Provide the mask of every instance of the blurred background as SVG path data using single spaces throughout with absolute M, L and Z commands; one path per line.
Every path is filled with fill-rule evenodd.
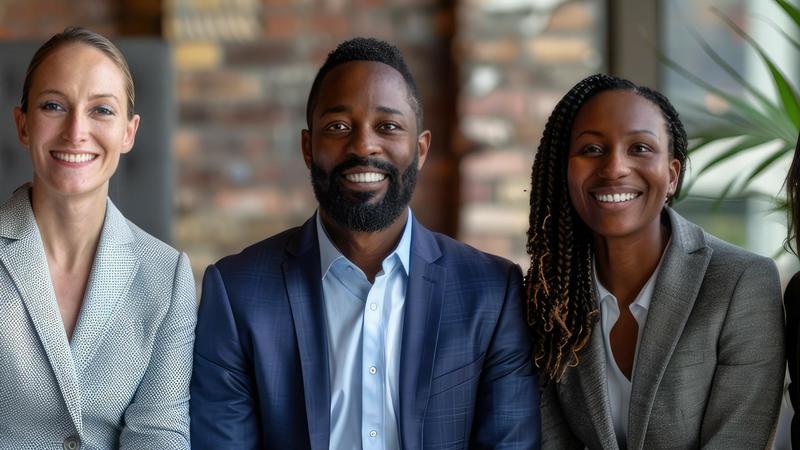
M 166 127 L 167 140 L 157 157 L 137 162 L 138 171 L 149 174 L 148 164 L 171 180 L 157 193 L 137 194 L 120 184 L 111 194 L 134 196 L 121 209 L 142 209 L 136 215 L 169 215 L 153 232 L 189 253 L 198 278 L 206 264 L 304 220 L 314 211 L 315 203 L 299 148 L 300 130 L 305 127 L 304 110 L 310 83 L 326 55 L 338 42 L 357 35 L 375 36 L 395 43 L 404 52 L 423 92 L 426 126 L 433 132 L 433 145 L 414 199 L 414 212 L 427 226 L 527 266 L 525 249 L 531 165 L 546 118 L 559 98 L 580 78 L 603 70 L 662 90 L 680 106 L 682 100 L 712 97 L 658 61 L 659 51 L 715 84 L 735 92 L 736 88 L 703 52 L 687 30 L 697 29 L 741 74 L 769 90 L 770 79 L 750 48 L 709 8 L 713 5 L 769 47 L 787 47 L 778 59 L 795 74 L 794 50 L 767 22 L 785 20 L 781 10 L 768 0 L 228 0 L 0 0 L 0 42 L 27 43 L 26 52 L 3 65 L 3 78 L 20 78 L 34 48 L 68 25 L 82 25 L 122 42 L 153 39 L 167 44 L 166 63 L 145 55 L 128 55 L 137 82 L 138 106 L 148 99 L 142 83 L 158 77 L 167 80 L 166 106 L 158 106 L 153 117 L 143 114 L 136 150 L 127 157 L 155 152 L 141 149 L 143 138 L 156 127 Z M 729 166 L 716 173 L 710 171 L 677 208 L 726 239 L 772 257 L 781 249 L 783 215 L 767 218 L 770 202 L 758 195 L 739 195 L 711 209 Z M 0 164 L 27 158 L 13 135 L 10 112 L 4 115 Z M 788 162 L 777 168 L 758 191 L 772 197 L 779 193 Z M 20 100 L 10 81 L 0 84 L 8 93 L 0 110 L 9 111 Z M 702 125 L 702 119 L 685 116 L 690 132 Z M 171 209 L 156 210 L 148 206 L 165 198 Z M 27 179 L 26 171 L 15 167 L 14 178 Z M 15 186 L 1 185 L 6 197 Z
M 753 48 L 724 21 L 729 20 L 762 45 L 790 82 L 797 79 L 797 27 L 773 0 L 129 0 L 0 0 L 0 171 L 0 198 L 30 177 L 26 155 L 13 132 L 11 109 L 19 102 L 21 78 L 35 48 L 68 25 L 86 26 L 121 43 L 133 69 L 142 120 L 135 149 L 111 191 L 123 211 L 135 222 L 189 254 L 199 283 L 204 268 L 219 258 L 306 220 L 317 207 L 300 153 L 300 130 L 305 127 L 304 110 L 312 79 L 327 54 L 338 43 L 353 36 L 375 36 L 396 44 L 404 53 L 423 93 L 426 125 L 433 133 L 432 147 L 412 204 L 416 215 L 424 224 L 486 251 L 508 257 L 527 269 L 525 246 L 529 200 L 530 168 L 546 118 L 560 97 L 576 82 L 594 72 L 608 72 L 663 91 L 676 103 L 692 136 L 710 123 L 708 113 L 724 113 L 731 105 L 664 65 L 660 53 L 709 84 L 741 98 L 753 97 L 701 48 L 705 41 L 741 78 L 777 101 L 772 77 Z M 785 214 L 775 210 L 792 152 L 783 152 L 744 189 L 726 189 L 730 179 L 753 165 L 776 143 L 767 143 L 700 175 L 677 209 L 718 236 L 761 254 L 777 258 L 785 281 L 799 266 L 782 248 L 785 231 Z M 687 173 L 690 180 L 716 155 L 713 147 L 695 155 Z M 147 135 L 164 136 L 159 142 L 147 143 Z M 134 179 L 147 180 L 146 186 L 131 185 Z M 779 437 L 778 447 L 789 445 Z M 725 192 L 728 200 L 716 201 Z

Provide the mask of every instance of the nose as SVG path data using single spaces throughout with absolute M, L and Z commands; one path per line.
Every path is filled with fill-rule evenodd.
M 376 155 L 382 152 L 382 149 L 379 138 L 371 127 L 367 126 L 357 126 L 351 134 L 350 146 L 350 152 L 363 157 L 367 157 Z
M 602 160 L 602 167 L 600 168 L 599 175 L 604 178 L 609 179 L 618 179 L 627 176 L 630 172 L 630 167 L 627 153 L 622 149 L 617 149 L 615 148 L 608 152 Z
M 69 113 L 61 136 L 68 142 L 76 144 L 84 142 L 88 139 L 88 118 L 74 110 Z

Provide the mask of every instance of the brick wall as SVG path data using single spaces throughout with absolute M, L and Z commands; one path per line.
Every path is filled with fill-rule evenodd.
M 0 0 L 0 39 L 45 39 L 69 26 L 79 25 L 91 29 L 109 37 L 122 36 L 159 36 L 161 32 L 161 20 L 162 0 L 141 0 L 120 2 L 108 0 Z
M 429 227 L 458 237 L 479 248 L 512 258 L 526 267 L 524 243 L 527 218 L 530 165 L 547 115 L 563 92 L 584 75 L 601 69 L 604 51 L 603 0 L 458 0 L 152 0 L 115 2 L 110 0 L 0 0 L 0 39 L 23 38 L 44 39 L 68 25 L 83 25 L 110 36 L 161 35 L 174 46 L 175 92 L 179 114 L 173 142 L 177 168 L 175 244 L 190 254 L 198 279 L 204 267 L 220 257 L 305 220 L 316 206 L 299 147 L 300 130 L 305 127 L 304 108 L 311 81 L 327 52 L 344 39 L 359 35 L 377 36 L 400 46 L 418 80 L 425 104 L 425 124 L 433 132 L 433 145 L 413 201 L 415 213 Z
M 426 110 L 426 126 L 433 131 L 433 147 L 414 199 L 415 213 L 429 227 L 454 234 L 457 224 L 457 165 L 453 163 L 450 139 L 455 111 L 455 86 L 450 51 L 453 28 L 453 7 L 447 2 L 431 0 L 332 0 L 326 1 L 178 0 L 168 3 L 164 19 L 166 35 L 174 46 L 180 116 L 174 142 L 179 170 L 175 237 L 177 245 L 188 250 L 197 271 L 221 256 L 305 221 L 317 206 L 300 152 L 300 130 L 305 128 L 305 104 L 311 82 L 328 52 L 339 42 L 358 35 L 376 36 L 395 43 L 404 53 L 420 85 Z
M 526 268 L 528 264 L 525 246 L 529 207 L 530 169 L 546 120 L 556 103 L 570 87 L 585 76 L 603 69 L 604 53 L 604 0 L 497 1 L 464 0 L 458 7 L 456 58 L 460 63 L 461 94 L 458 100 L 458 149 L 463 155 L 461 166 L 462 209 L 459 237 L 464 241 L 486 251 L 508 257 Z

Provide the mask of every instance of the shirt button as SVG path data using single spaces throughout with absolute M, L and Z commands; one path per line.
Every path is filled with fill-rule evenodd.
M 374 438 L 375 437 L 377 436 L 377 431 L 373 430 L 372 429 L 369 433 L 369 436 Z
M 376 367 L 373 366 L 369 368 L 369 373 L 375 375 L 377 371 Z
M 370 309 L 373 311 L 377 310 L 377 304 L 375 303 L 371 303 L 370 305 Z
M 66 438 L 63 443 L 63 449 L 66 450 L 78 450 L 80 447 L 80 441 L 78 437 L 76 436 L 71 436 L 67 438 Z

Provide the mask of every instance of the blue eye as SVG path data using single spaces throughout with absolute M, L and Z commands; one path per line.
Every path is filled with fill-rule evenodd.
M 103 106 L 99 106 L 93 109 L 95 110 L 93 111 L 101 115 L 110 115 L 108 116 L 115 115 L 115 114 L 113 110 L 107 107 Z
M 40 107 L 42 110 L 47 111 L 65 111 L 65 109 L 59 104 L 55 102 L 49 101 L 43 103 Z

